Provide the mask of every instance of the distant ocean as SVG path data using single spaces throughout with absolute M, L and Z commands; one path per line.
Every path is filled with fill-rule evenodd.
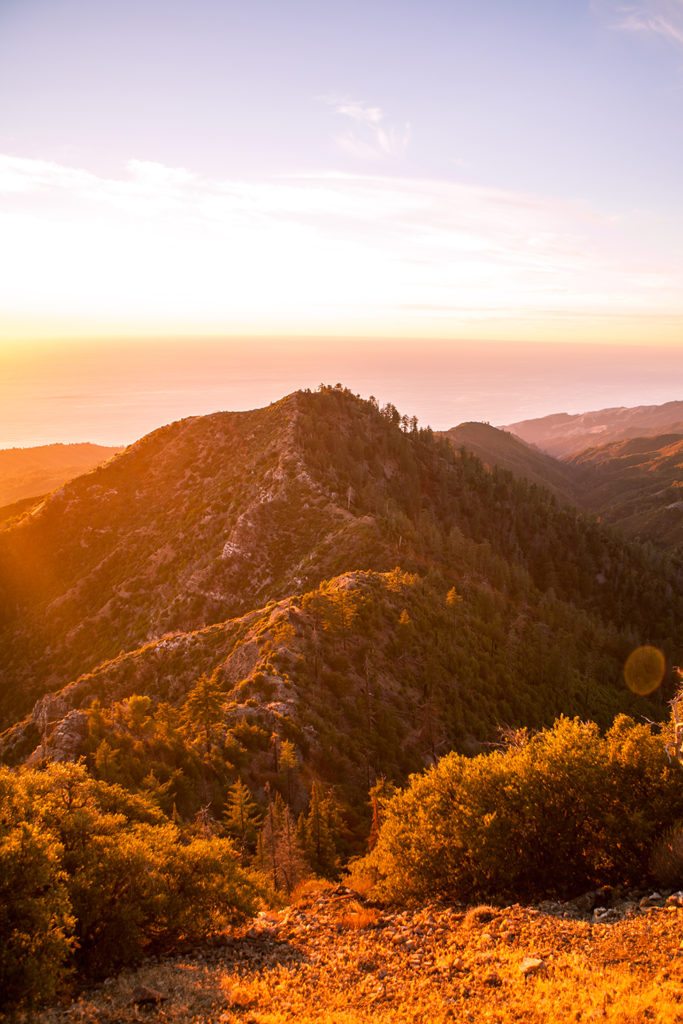
M 382 403 L 390 401 L 404 412 L 437 429 L 445 429 L 467 420 L 482 420 L 498 425 L 557 412 L 579 412 L 607 407 L 652 404 L 683 399 L 683 341 L 680 348 L 445 342 L 288 341 L 232 340 L 223 341 L 123 342 L 68 343 L 0 350 L 0 448 L 80 441 L 114 444 L 128 443 L 159 426 L 186 416 L 225 410 L 243 410 L 263 406 L 299 388 L 339 382 L 365 397 L 373 394 Z

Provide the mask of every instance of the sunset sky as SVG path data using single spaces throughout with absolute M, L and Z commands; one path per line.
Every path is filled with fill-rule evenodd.
M 0 447 L 63 440 L 129 441 L 163 422 L 189 414 L 260 405 L 298 387 L 334 380 L 394 402 L 439 428 L 470 418 L 502 422 L 548 413 L 682 398 L 683 378 L 683 1 L 541 0 L 302 2 L 259 0 L 0 0 Z
M 177 334 L 353 335 L 489 339 L 680 343 L 683 320 L 683 0 L 627 4 L 578 0 L 320 3 L 213 0 L 1 0 L 0 5 L 0 337 L 6 342 L 34 338 Z

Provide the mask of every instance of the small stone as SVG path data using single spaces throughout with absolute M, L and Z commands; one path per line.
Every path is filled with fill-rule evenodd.
M 599 908 L 596 908 L 593 914 L 593 922 L 603 924 L 616 921 L 620 919 L 620 914 L 618 910 L 613 908 L 608 909 L 603 907 Z
M 520 971 L 524 977 L 528 976 L 544 969 L 545 967 L 545 961 L 540 958 L 534 957 L 525 957 L 519 967 Z
M 499 975 L 495 973 L 490 973 L 484 980 L 484 984 L 490 987 L 502 987 L 502 981 Z

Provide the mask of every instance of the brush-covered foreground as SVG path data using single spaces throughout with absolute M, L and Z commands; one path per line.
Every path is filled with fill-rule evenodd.
M 74 982 L 101 979 L 148 956 L 224 935 L 225 929 L 255 912 L 264 896 L 271 907 L 324 867 L 335 875 L 337 821 L 326 794 L 315 786 L 309 814 L 294 818 L 291 803 L 293 786 L 271 799 L 262 820 L 243 782 L 233 789 L 223 825 L 209 817 L 184 826 L 168 819 L 150 796 L 132 795 L 120 786 L 93 779 L 82 764 L 54 764 L 42 769 L 0 769 L 0 989 L 4 1006 L 32 1007 L 61 995 Z M 451 753 L 396 793 L 388 781 L 370 791 L 373 814 L 369 856 L 350 862 L 351 883 L 371 896 L 404 906 L 436 899 L 473 901 L 485 897 L 507 902 L 613 886 L 636 885 L 649 876 L 673 890 L 683 885 L 683 767 L 678 759 L 678 702 L 672 710 L 672 722 L 660 732 L 620 715 L 604 737 L 594 724 L 561 718 L 549 731 L 513 733 L 504 749 L 470 758 Z M 359 929 L 376 923 L 378 914 L 358 904 L 338 925 Z
M 264 914 L 217 945 L 149 963 L 83 995 L 76 1003 L 32 1017 L 36 1024 L 124 1024 L 140 1020 L 173 1024 L 307 1024 L 346 1024 L 461 1021 L 487 1024 L 606 1021 L 610 1024 L 653 1022 L 668 1024 L 683 1020 L 683 900 L 675 896 L 655 907 L 622 906 L 620 920 L 595 924 L 588 898 L 583 919 L 576 919 L 578 901 L 563 906 L 459 909 L 432 904 L 410 912 L 374 907 L 348 889 L 310 886 L 291 907 L 277 913 Z

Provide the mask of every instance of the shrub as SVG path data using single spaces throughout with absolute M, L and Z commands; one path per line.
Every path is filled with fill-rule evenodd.
M 657 883 L 664 887 L 671 888 L 678 888 L 683 887 L 683 822 L 678 822 L 669 829 L 655 844 L 653 848 L 650 865 L 652 874 Z
M 411 777 L 409 786 L 387 802 L 377 844 L 365 863 L 376 874 L 379 895 L 393 899 L 439 896 L 461 899 L 510 894 L 526 897 L 548 894 L 572 894 L 603 883 L 636 883 L 646 876 L 650 846 L 671 820 L 683 814 L 683 769 L 669 760 L 663 741 L 647 727 L 620 715 L 604 738 L 596 725 L 563 718 L 517 747 L 471 758 L 451 753 L 423 775 Z
M 0 992 L 6 1005 L 51 998 L 56 994 L 66 974 L 66 965 L 73 946 L 73 919 L 70 914 L 64 874 L 60 868 L 60 846 L 48 835 L 43 834 L 34 826 L 24 823 L 17 826 L 0 825 Z
M 235 848 L 229 840 L 186 835 L 147 800 L 89 776 L 82 764 L 51 765 L 45 771 L 0 769 L 0 988 L 7 1003 L 31 1001 L 52 996 L 71 964 L 87 975 L 97 977 L 140 958 L 150 947 L 160 948 L 179 939 L 200 939 L 257 910 L 260 887 L 239 865 Z

